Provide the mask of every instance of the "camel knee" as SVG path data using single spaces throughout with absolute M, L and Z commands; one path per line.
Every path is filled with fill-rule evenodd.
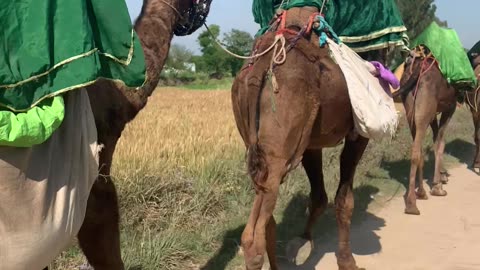
M 411 160 L 411 161 L 413 164 L 420 165 L 420 164 L 422 161 L 422 154 L 420 150 L 413 149 L 415 150 L 412 151 Z
M 266 237 L 265 228 L 259 228 L 257 225 L 254 230 L 244 230 L 241 239 L 241 244 L 243 251 L 245 259 L 246 269 L 249 270 L 261 270 L 264 260 L 264 255 L 266 251 Z
M 254 236 L 253 231 L 246 229 L 245 229 L 242 234 L 241 239 L 241 245 L 244 250 L 250 249 L 250 248 L 253 244 L 254 240 Z
M 327 194 L 323 192 L 322 194 L 317 195 L 311 194 L 311 209 L 314 214 L 319 214 L 324 210 L 327 208 L 328 202 L 328 198 Z
M 263 266 L 264 262 L 264 256 L 262 255 L 255 255 L 254 257 L 250 258 L 246 258 L 246 269 L 249 270 L 261 270 Z
M 350 218 L 352 215 L 354 207 L 354 201 L 353 192 L 352 192 L 349 187 L 347 192 L 342 192 L 340 191 L 337 195 L 335 199 L 336 212 L 338 217 L 340 218 L 339 222 L 348 223 L 350 223 Z

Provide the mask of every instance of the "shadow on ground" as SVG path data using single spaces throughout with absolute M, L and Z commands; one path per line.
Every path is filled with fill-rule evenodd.
M 410 159 L 402 159 L 404 160 L 392 161 L 382 161 L 380 166 L 387 171 L 392 179 L 401 183 L 408 191 L 408 186 L 411 162 Z M 473 159 L 475 145 L 461 139 L 456 139 L 446 144 L 445 153 L 457 159 L 461 163 L 471 164 Z M 426 179 L 431 188 L 434 172 L 435 159 L 433 150 L 427 149 L 425 153 L 424 178 Z M 446 159 L 444 154 L 444 163 L 448 169 L 448 166 L 445 161 Z M 374 178 L 376 176 L 367 174 L 368 177 Z
M 461 139 L 455 139 L 446 145 L 445 152 L 446 153 L 454 157 L 459 160 L 459 162 L 467 164 L 470 166 L 473 162 L 475 151 L 475 144 L 466 141 Z
M 289 262 L 286 257 L 286 249 L 288 241 L 302 234 L 307 217 L 307 206 L 310 199 L 304 195 L 295 195 L 289 202 L 283 213 L 283 218 L 277 222 L 277 259 L 283 269 L 296 269 L 300 270 L 315 269 L 315 265 L 323 258 L 326 253 L 335 252 L 337 248 L 337 227 L 335 217 L 335 210 L 332 204 L 329 207 L 323 216 L 319 218 L 314 229 L 314 248 L 309 257 L 303 265 L 295 265 Z M 377 253 L 381 250 L 380 240 L 374 232 L 385 226 L 385 221 L 366 211 L 374 195 L 379 192 L 378 188 L 368 185 L 358 187 L 354 190 L 355 198 L 355 208 L 352 220 L 352 225 L 362 224 L 361 231 L 353 228 L 351 232 L 352 242 L 352 250 L 354 254 L 365 255 Z M 216 253 L 201 269 L 204 270 L 221 270 L 225 269 L 229 262 L 234 259 L 238 252 L 241 234 L 245 224 L 225 233 L 222 246 L 218 249 Z

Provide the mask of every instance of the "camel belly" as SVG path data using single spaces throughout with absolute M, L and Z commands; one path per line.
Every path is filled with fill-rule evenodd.
M 310 141 L 308 148 L 311 149 L 315 149 L 327 147 L 333 147 L 339 144 L 354 128 L 352 111 L 349 99 L 348 102 L 342 102 L 329 104 L 328 106 L 321 106 L 314 124 L 312 130 Z

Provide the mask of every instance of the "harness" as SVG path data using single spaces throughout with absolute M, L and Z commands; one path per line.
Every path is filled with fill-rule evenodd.
M 474 97 L 473 104 L 471 101 L 468 93 L 465 94 L 465 97 L 469 106 L 476 112 L 478 112 L 478 105 L 477 100 L 478 94 L 480 90 L 480 82 L 479 84 L 475 90 L 474 91 Z M 478 74 L 476 74 L 477 80 L 477 81 L 480 80 L 480 73 Z M 480 64 L 478 64 L 472 68 L 475 70 Z
M 192 0 L 193 2 L 190 8 L 180 12 L 174 7 L 166 1 L 161 1 L 171 7 L 180 16 L 181 22 L 179 22 L 174 30 L 174 34 L 178 36 L 184 36 L 192 34 L 196 30 L 202 26 L 205 22 L 210 9 L 210 7 L 212 0 Z
M 439 66 L 438 60 L 434 57 L 432 53 L 425 54 L 425 49 L 423 46 L 419 45 L 413 50 L 414 53 L 412 61 L 412 65 L 410 67 L 410 73 L 414 72 L 413 71 L 413 62 L 414 64 L 416 58 L 418 58 L 422 59 L 421 68 L 420 67 L 420 72 L 415 89 L 413 95 L 415 98 L 418 91 L 419 84 L 422 77 L 424 75 L 434 66 L 440 67 Z M 433 60 L 429 66 L 428 64 L 428 60 Z M 418 57 L 417 55 L 418 52 Z
M 275 36 L 274 43 L 265 50 L 259 53 L 259 48 L 262 44 L 261 41 L 257 43 L 250 56 L 245 58 L 250 59 L 246 68 L 247 68 L 252 66 L 256 58 L 263 56 L 271 50 L 274 49 L 275 53 L 272 59 L 272 68 L 285 62 L 287 53 L 294 48 L 296 44 L 302 37 L 306 38 L 314 32 L 320 37 L 319 43 L 320 47 L 325 47 L 327 36 L 339 43 L 340 40 L 331 27 L 324 19 L 324 15 L 319 12 L 313 12 L 309 17 L 307 21 L 299 31 L 296 31 L 287 27 L 286 22 L 288 11 L 286 10 L 278 10 L 271 22 L 267 32 L 274 32 Z M 287 46 L 285 34 L 293 36 L 293 38 L 289 38 L 290 42 Z M 282 48 L 278 48 L 278 43 L 281 43 Z
M 416 99 L 421 79 L 432 67 L 437 66 L 437 68 L 439 68 L 439 64 L 437 59 L 436 59 L 430 51 L 427 55 L 425 52 L 425 47 L 421 45 L 417 45 L 412 51 L 413 53 L 413 57 L 412 62 L 410 66 L 410 74 L 414 73 L 413 72 L 413 66 L 415 62 L 416 59 L 418 58 L 422 60 L 419 74 L 415 88 L 413 92 L 413 99 L 412 116 L 410 120 L 412 124 L 414 121 L 415 111 L 415 107 Z M 428 60 L 434 60 L 429 64 L 428 65 Z

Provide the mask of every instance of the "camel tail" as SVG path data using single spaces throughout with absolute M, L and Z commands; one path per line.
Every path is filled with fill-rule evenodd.
M 400 89 L 392 94 L 393 98 L 395 98 L 401 95 L 405 95 L 409 92 L 413 90 L 414 87 L 419 79 L 419 67 L 410 77 L 407 81 L 407 82 L 402 85 L 401 85 Z
M 265 154 L 263 150 L 259 144 L 255 143 L 248 148 L 248 154 L 247 158 L 248 168 L 248 172 L 252 179 L 256 189 L 262 189 L 263 184 L 268 176 L 268 168 L 266 164 Z

